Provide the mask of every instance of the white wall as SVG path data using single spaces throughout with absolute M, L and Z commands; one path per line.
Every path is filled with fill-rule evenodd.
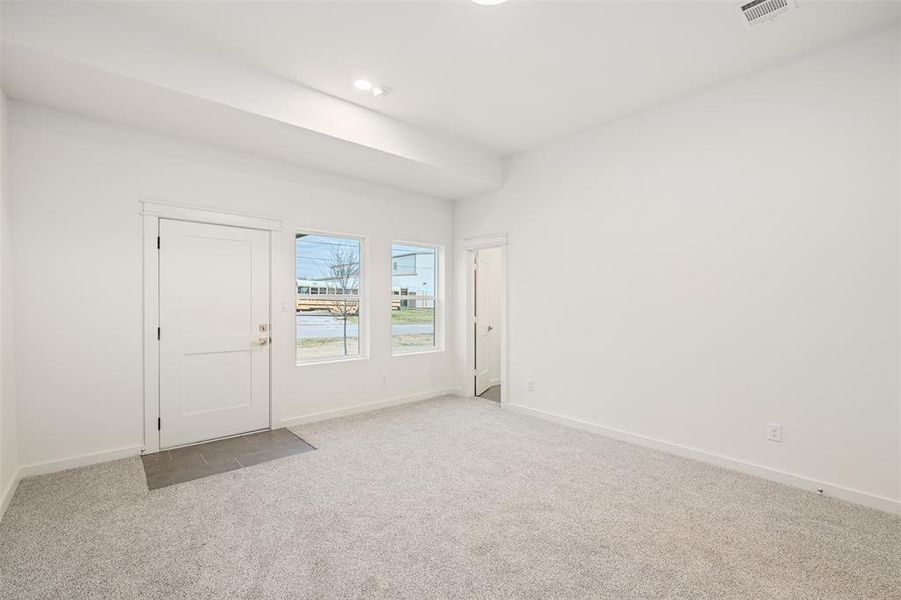
M 447 202 L 125 127 L 99 123 L 28 104 L 10 102 L 10 128 L 13 207 L 17 322 L 23 324 L 16 341 L 21 463 L 28 466 L 96 453 L 131 452 L 142 444 L 142 221 L 138 199 L 151 199 L 283 218 L 276 295 L 293 304 L 295 227 L 365 235 L 370 261 L 366 266 L 372 313 L 370 328 L 371 358 L 359 362 L 295 367 L 293 311 L 273 315 L 273 409 L 276 421 L 346 409 L 365 403 L 447 391 L 457 383 L 449 352 L 392 358 L 390 350 L 390 250 L 392 239 L 451 245 L 453 215 Z M 384 374 L 389 385 L 379 385 Z
M 14 491 L 18 472 L 18 448 L 17 423 L 12 362 L 12 292 L 10 220 L 8 187 L 9 173 L 7 166 L 7 98 L 0 89 L 0 519 Z
M 509 159 L 505 187 L 458 203 L 454 211 L 458 259 L 463 238 L 509 232 L 509 381 L 504 381 L 511 402 L 593 428 L 602 427 L 656 439 L 672 450 L 684 445 L 707 453 L 706 458 L 736 466 L 743 462 L 767 467 L 746 469 L 797 483 L 803 478 L 829 484 L 826 491 L 887 507 L 900 507 L 899 388 L 899 67 L 898 28 L 878 32 L 637 114 Z M 784 444 L 766 441 L 767 422 L 784 424 Z M 460 310 L 454 326 L 461 337 L 466 330 Z M 463 307 L 463 285 L 458 285 L 457 306 Z M 567 288 L 578 296 L 576 301 L 560 293 Z M 464 283 L 465 271 L 459 266 L 456 280 Z M 535 391 L 528 394 L 526 381 L 535 380 Z M 467 360 L 457 352 L 462 374 Z

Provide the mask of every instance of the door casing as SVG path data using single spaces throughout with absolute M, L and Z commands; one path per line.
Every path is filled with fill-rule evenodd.
M 507 346 L 509 337 L 508 314 L 507 256 L 508 252 L 508 234 L 500 234 L 490 236 L 464 239 L 462 246 L 465 252 L 465 264 L 467 285 L 466 306 L 466 359 L 463 377 L 463 389 L 466 396 L 475 397 L 475 354 L 476 344 L 473 317 L 475 309 L 475 280 L 473 267 L 476 250 L 487 248 L 500 248 L 500 317 L 501 331 L 500 335 L 501 361 L 500 369 L 502 386 L 501 391 L 501 406 L 505 405 L 513 401 L 508 373 Z

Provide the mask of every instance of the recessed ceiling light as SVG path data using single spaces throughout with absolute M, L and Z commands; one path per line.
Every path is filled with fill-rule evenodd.
M 485 6 L 489 6 L 498 5 L 507 1 L 505 0 L 472 0 L 474 3 Z
M 369 80 L 356 80 L 353 84 L 355 88 L 366 91 L 372 89 L 372 84 Z

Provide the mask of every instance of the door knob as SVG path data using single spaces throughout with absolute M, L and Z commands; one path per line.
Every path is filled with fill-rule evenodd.
M 257 344 L 260 346 L 267 346 L 270 340 L 268 337 L 259 337 L 258 340 Z
M 488 325 L 487 330 L 489 332 L 493 331 L 494 327 L 492 325 Z

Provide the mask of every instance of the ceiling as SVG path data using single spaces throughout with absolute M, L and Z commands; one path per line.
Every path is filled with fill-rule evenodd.
M 320 91 L 365 106 L 436 133 L 469 141 L 499 155 L 508 155 L 567 134 L 867 31 L 898 20 L 901 5 L 896 2 L 798 1 L 798 10 L 752 31 L 743 28 L 730 1 L 628 1 L 578 2 L 509 0 L 505 5 L 484 7 L 465 0 L 408 2 L 152 2 L 115 6 L 126 18 L 147 19 L 184 31 L 241 60 Z M 350 85 L 360 77 L 390 88 L 390 96 L 377 100 Z
M 81 115 L 243 151 L 320 170 L 445 198 L 460 198 L 502 185 L 501 158 L 472 144 L 441 135 L 300 84 L 224 53 L 217 46 L 180 29 L 158 24 L 138 13 L 118 11 L 119 5 L 73 2 L 1 2 L 0 85 L 8 97 Z

